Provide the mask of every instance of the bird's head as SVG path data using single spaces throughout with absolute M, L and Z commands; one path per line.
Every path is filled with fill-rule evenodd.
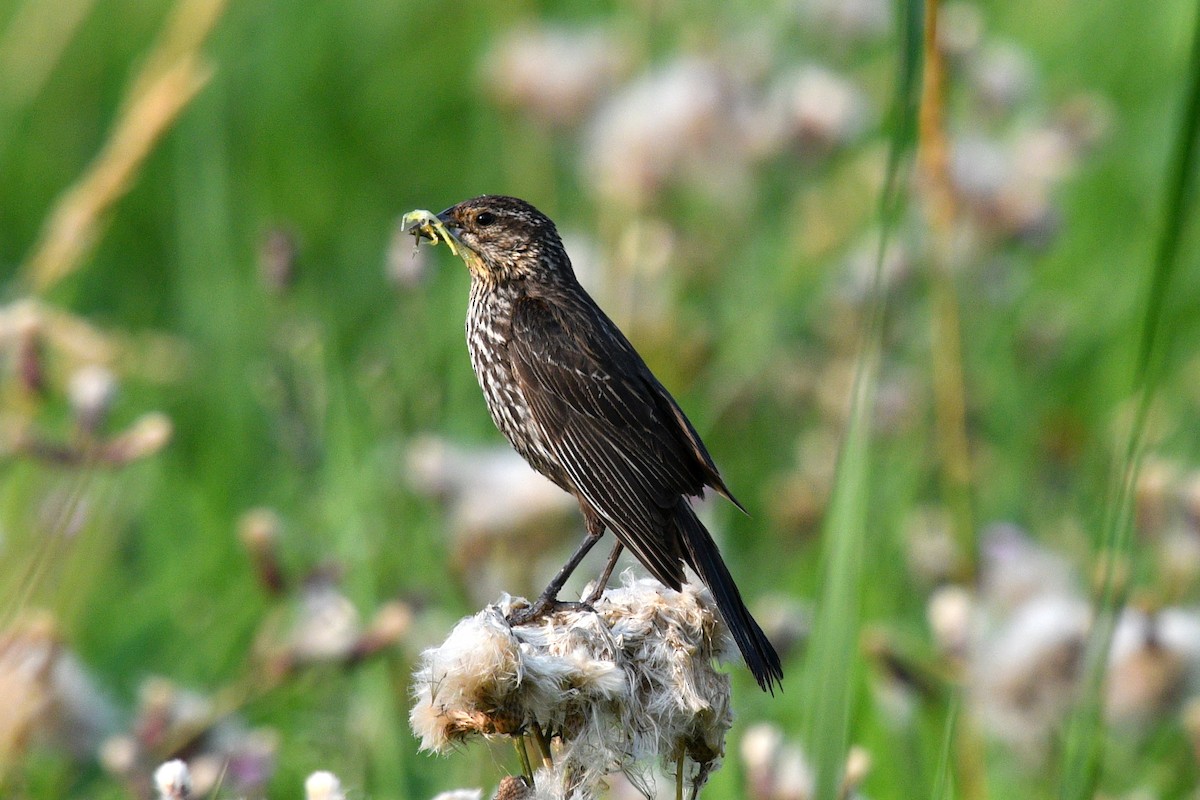
M 527 202 L 516 198 L 496 195 L 485 195 L 461 202 L 438 214 L 437 218 L 461 248 L 460 253 L 474 277 L 492 284 L 533 277 L 545 280 L 574 275 L 554 223 L 545 215 Z

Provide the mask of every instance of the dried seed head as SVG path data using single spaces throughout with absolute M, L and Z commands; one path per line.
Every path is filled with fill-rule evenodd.
M 165 762 L 157 768 L 154 774 L 154 784 L 160 800 L 186 800 L 191 796 L 192 788 L 192 778 L 187 764 L 179 759 Z
M 506 776 L 500 783 L 492 800 L 529 800 L 534 797 L 534 790 L 523 776 Z M 460 800 L 470 800 L 465 797 Z
M 868 105 L 863 91 L 848 78 L 820 65 L 808 65 L 785 77 L 775 89 L 775 102 L 784 144 L 805 157 L 816 158 L 824 157 L 837 148 L 850 143 L 865 131 L 868 118 Z
M 1006 614 L 1018 609 L 1030 600 L 1043 596 L 1072 597 L 1078 593 L 1079 583 L 1078 576 L 1065 558 L 1033 541 L 1023 529 L 1013 523 L 994 523 L 983 530 L 980 536 L 982 544 L 981 599 L 993 613 Z
M 1185 703 L 1181 715 L 1183 727 L 1189 736 L 1195 757 L 1200 761 L 1200 695 L 1190 699 Z
M 413 615 L 412 610 L 405 602 L 393 601 L 380 606 L 356 645 L 355 649 L 357 657 L 364 657 L 397 644 L 407 633 L 412 625 Z
M 1162 534 L 1169 521 L 1177 499 L 1177 487 L 1181 481 L 1181 470 L 1175 462 L 1159 458 L 1148 458 L 1142 468 L 1135 487 L 1135 516 L 1138 532 L 1145 536 L 1156 537 Z
M 238 525 L 239 538 L 243 544 L 250 552 L 254 553 L 273 550 L 281 537 L 282 521 L 278 513 L 273 509 L 263 507 L 252 509 L 243 514 Z
M 19 757 L 32 740 L 47 742 L 79 761 L 91 760 L 105 733 L 112 728 L 116 713 L 109 700 L 99 688 L 84 665 L 62 638 L 53 617 L 41 611 L 16 618 L 0 635 L 0 699 L 0 762 Z
M 1046 592 L 1027 599 L 1010 612 L 1000 617 L 972 654 L 970 684 L 976 711 L 986 729 L 1030 759 L 1044 758 L 1047 740 L 1061 724 L 1072 704 L 1078 683 L 1091 616 L 1090 603 L 1079 597 Z
M 972 628 L 975 611 L 975 600 L 971 591 L 959 585 L 946 585 L 936 590 L 929 599 L 926 614 L 935 641 L 942 652 L 955 658 L 961 658 L 966 656 L 972 641 Z
M 153 412 L 139 417 L 126 431 L 104 443 L 100 457 L 105 462 L 115 466 L 121 466 L 156 454 L 169 442 L 173 432 L 173 426 L 169 418 L 163 413 Z
M 909 513 L 904 525 L 907 565 L 913 576 L 927 585 L 935 586 L 952 577 L 961 567 L 962 558 L 958 544 L 954 536 L 951 520 L 947 511 L 940 507 L 920 507 Z
M 32 394 L 39 394 L 46 389 L 46 375 L 42 349 L 42 325 L 34 310 L 29 308 L 27 313 L 22 313 L 15 324 L 16 332 L 16 350 L 17 374 L 23 389 Z
M 520 28 L 510 33 L 496 45 L 484 62 L 483 75 L 491 97 L 501 105 L 522 111 L 536 121 L 554 127 L 567 126 L 579 122 L 595 103 L 614 84 L 628 60 L 625 50 L 609 35 L 600 29 L 570 30 L 562 28 Z
M 324 771 L 318 771 L 309 775 L 305 782 L 305 794 L 306 800 L 346 800 L 339 780 L 332 772 Z
M 1006 42 L 996 42 L 987 46 L 980 52 L 971 69 L 970 77 L 978 98 L 986 111 L 999 114 L 1011 112 L 1026 102 L 1035 88 L 1036 74 L 1032 61 L 1026 52 L 1014 44 Z
M 1169 608 L 1150 613 L 1131 606 L 1123 612 L 1113 637 L 1105 689 L 1105 711 L 1110 721 L 1144 731 L 1178 708 L 1200 667 L 1200 614 L 1193 609 Z
M 870 754 L 865 748 L 856 745 L 851 747 L 847 756 L 843 780 L 844 791 L 842 796 L 850 796 L 865 780 L 870 770 L 872 761 Z
M 555 758 L 560 780 L 585 794 L 611 772 L 637 770 L 643 762 L 657 758 L 671 764 L 681 751 L 696 764 L 691 778 L 698 787 L 719 763 L 731 719 L 728 676 L 715 670 L 714 661 L 731 652 L 731 644 L 707 594 L 690 584 L 675 593 L 652 580 L 635 581 L 627 576 L 623 586 L 607 591 L 594 612 L 570 609 L 557 611 L 539 623 L 511 628 L 504 616 L 514 607 L 510 598 L 460 622 L 441 646 L 424 652 L 414 680 L 415 703 L 409 719 L 424 748 L 440 752 L 473 735 L 518 734 L 534 724 L 555 733 L 562 750 Z
M 1200 472 L 1191 472 L 1182 479 L 1179 494 L 1184 518 L 1188 526 L 1193 533 L 1200 533 Z
M 482 789 L 459 789 L 440 793 L 433 798 L 433 800 L 482 800 Z M 501 786 L 505 785 L 502 782 Z
M 888 35 L 893 23 L 892 3 L 887 0 L 800 0 L 799 9 L 807 24 L 833 39 L 849 42 L 873 40 Z
M 808 800 L 813 796 L 814 777 L 806 756 L 798 744 L 786 740 L 781 730 L 776 725 L 769 723 L 759 723 L 749 728 L 743 737 L 741 748 L 741 757 L 746 768 L 747 796 L 753 800 Z
M 278 555 L 278 544 L 282 534 L 282 521 L 277 512 L 268 508 L 255 508 L 243 514 L 238 524 L 239 539 L 250 555 L 260 582 L 272 594 L 279 594 L 286 585 L 285 574 Z
M 341 661 L 352 653 L 359 640 L 361 629 L 361 622 L 358 610 L 333 582 L 325 579 L 315 579 L 308 582 L 303 589 L 296 611 L 293 630 L 289 638 L 289 653 L 294 660 L 301 663 L 312 662 Z
M 957 63 L 964 60 L 976 51 L 982 41 L 985 27 L 982 12 L 974 3 L 960 1 L 945 4 L 940 14 L 937 28 L 938 46 L 946 56 Z
M 125 776 L 130 775 L 138 764 L 139 747 L 134 737 L 124 734 L 107 738 L 101 745 L 99 752 L 99 760 L 104 769 L 111 774 L 118 776 Z
M 716 62 L 696 58 L 683 58 L 646 74 L 621 89 L 600 107 L 587 130 L 583 165 L 584 177 L 598 196 L 628 209 L 643 209 L 668 186 L 686 181 L 700 189 L 719 189 L 725 200 L 736 200 L 746 179 L 749 157 L 745 151 L 739 109 L 742 104 L 736 80 Z
M 81 368 L 71 375 L 68 386 L 68 396 L 74 417 L 79 428 L 89 434 L 94 434 L 102 427 L 117 393 L 117 381 L 112 372 L 103 366 L 93 364 Z

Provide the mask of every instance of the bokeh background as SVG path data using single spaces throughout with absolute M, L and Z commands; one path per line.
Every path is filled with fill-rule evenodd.
M 150 797 L 152 769 L 171 756 L 189 760 L 198 792 L 223 797 L 297 797 L 312 770 L 333 770 L 354 798 L 425 798 L 455 787 L 492 787 L 518 764 L 508 745 L 477 743 L 445 758 L 419 753 L 406 721 L 414 656 L 499 592 L 536 592 L 581 533 L 572 503 L 512 457 L 488 418 L 462 340 L 468 275 L 444 248 L 415 248 L 395 227 L 399 214 L 493 192 L 524 196 L 558 221 L 581 277 L 688 411 L 750 516 L 716 502 L 704 510 L 751 605 L 785 652 L 785 694 L 769 698 L 734 664 L 736 727 L 705 797 L 810 798 L 849 753 L 845 792 L 872 798 L 1196 797 L 1200 773 L 1200 360 L 1195 209 L 1165 199 L 1181 172 L 1170 154 L 1184 126 L 1195 4 L 962 0 L 942 4 L 937 41 L 946 87 L 925 102 L 942 113 L 945 148 L 923 173 L 902 132 L 920 92 L 900 85 L 920 42 L 904 35 L 907 5 L 887 0 L 744 2 L 219 2 L 215 0 L 2 0 L 0 11 L 0 790 L 5 797 Z M 1147 314 L 1155 256 L 1172 221 L 1183 223 L 1176 274 Z M 1088 643 L 1113 603 L 1127 600 L 1101 653 L 1108 675 L 1089 692 Z M 1138 354 L 1153 329 L 1155 381 L 1139 383 Z M 871 403 L 850 403 L 865 370 Z M 1155 388 L 1140 426 L 1138 388 Z M 901 201 L 879 210 L 890 177 Z M 1126 496 L 1113 482 L 1136 465 Z

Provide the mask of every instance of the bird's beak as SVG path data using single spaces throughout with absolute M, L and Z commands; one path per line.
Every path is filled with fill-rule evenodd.
M 442 223 L 444 230 L 452 236 L 456 244 L 462 245 L 460 237 L 461 229 L 455 221 L 451 213 L 451 209 L 447 209 L 435 216 Z

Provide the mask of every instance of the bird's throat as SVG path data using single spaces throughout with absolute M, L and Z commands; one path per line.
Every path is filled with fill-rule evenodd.
M 488 269 L 484 261 L 479 255 L 469 248 L 464 247 L 460 250 L 462 258 L 467 267 L 472 278 L 491 284 L 496 282 L 496 276 L 492 271 Z

